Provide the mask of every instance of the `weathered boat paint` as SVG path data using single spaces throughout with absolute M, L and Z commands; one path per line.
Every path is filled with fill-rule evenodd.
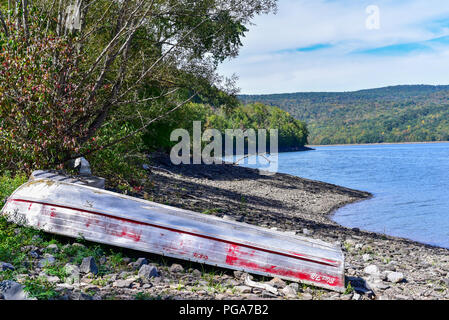
M 162 255 L 267 276 L 275 276 L 288 280 L 297 281 L 338 291 L 344 291 L 344 256 L 339 246 L 312 239 L 291 235 L 254 226 L 197 213 L 91 187 L 46 179 L 29 181 L 17 189 L 9 198 L 2 212 L 15 222 L 32 226 L 51 233 L 72 237 L 82 237 L 88 240 Z

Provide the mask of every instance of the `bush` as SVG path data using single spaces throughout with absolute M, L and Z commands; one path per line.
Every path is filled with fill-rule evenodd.
M 36 167 L 44 168 L 58 165 L 71 154 L 81 151 L 82 139 L 86 135 L 85 118 L 90 112 L 90 104 L 86 104 L 91 88 L 87 86 L 76 87 L 81 76 L 76 64 L 82 59 L 76 52 L 68 38 L 54 35 L 51 31 L 47 32 L 42 27 L 45 23 L 37 12 L 30 21 L 28 33 L 20 26 L 16 25 L 13 20 L 7 20 L 8 35 L 0 27 L 0 149 L 2 153 L 0 160 L 0 169 L 24 170 L 29 171 Z

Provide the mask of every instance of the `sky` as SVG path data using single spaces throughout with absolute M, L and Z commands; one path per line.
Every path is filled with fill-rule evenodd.
M 278 0 L 278 13 L 255 17 L 243 41 L 243 46 L 238 57 L 224 62 L 219 68 L 220 74 L 229 77 L 235 74 L 238 78 L 237 84 L 242 94 L 261 94 L 318 91 L 350 91 L 394 85 L 407 84 L 449 84 L 449 0 L 377 0 Z

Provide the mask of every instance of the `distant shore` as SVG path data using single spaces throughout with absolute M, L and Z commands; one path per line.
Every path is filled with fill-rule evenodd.
M 379 145 L 394 145 L 413 144 L 432 144 L 449 143 L 449 141 L 430 141 L 426 142 L 390 142 L 374 143 L 370 143 L 350 144 L 334 144 L 320 145 L 316 145 L 310 144 L 312 145 L 307 145 L 305 146 L 311 148 L 316 147 L 337 146 L 360 146 Z

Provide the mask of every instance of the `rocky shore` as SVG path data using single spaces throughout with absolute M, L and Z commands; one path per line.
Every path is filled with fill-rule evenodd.
M 25 278 L 42 279 L 51 284 L 51 298 L 58 299 L 273 299 L 338 299 L 345 300 L 386 299 L 449 299 L 449 251 L 403 239 L 342 227 L 330 220 L 329 215 L 338 208 L 352 202 L 368 199 L 371 194 L 321 182 L 314 181 L 283 174 L 268 176 L 261 175 L 255 170 L 232 165 L 199 165 L 173 166 L 165 156 L 153 155 L 144 188 L 135 190 L 131 195 L 166 204 L 224 218 L 295 233 L 330 242 L 340 242 L 345 253 L 347 286 L 345 294 L 280 280 L 247 275 L 243 273 L 127 250 L 116 253 L 116 249 L 62 238 L 55 244 L 37 241 L 36 245 L 23 248 L 32 267 L 28 274 L 16 274 L 14 278 L 0 282 L 0 298 L 7 298 L 8 292 L 22 295 L 20 284 L 25 282 Z M 5 261 L 0 267 L 0 274 L 20 267 Z M 61 274 L 50 271 L 60 266 Z M 18 226 L 16 233 L 23 232 Z

